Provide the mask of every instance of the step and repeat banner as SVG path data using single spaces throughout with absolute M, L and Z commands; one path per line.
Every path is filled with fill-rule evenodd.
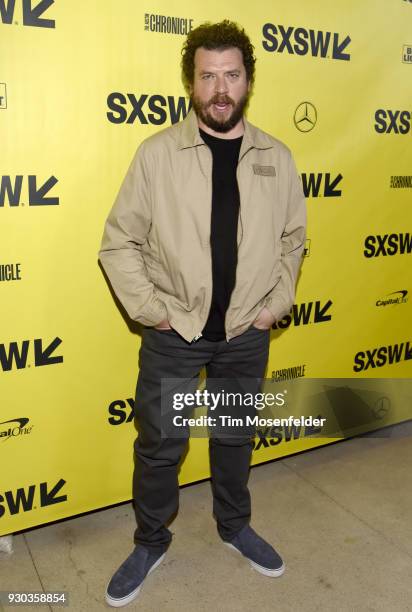
M 412 418 L 402 383 L 412 375 L 411 291 L 412 221 L 412 2 L 408 0 L 370 0 L 273 2 L 269 0 L 193 3 L 186 0 L 165 1 L 0 0 L 0 457 L 0 535 L 130 499 L 135 431 L 133 419 L 140 339 L 139 327 L 128 320 L 106 281 L 97 259 L 104 223 L 136 149 L 144 138 L 185 117 L 190 105 L 180 79 L 180 52 L 186 33 L 204 21 L 234 19 L 244 27 L 255 45 L 257 78 L 248 113 L 249 120 L 286 143 L 293 152 L 307 199 L 309 232 L 293 311 L 273 328 L 267 378 L 285 386 L 306 379 L 335 379 L 325 390 L 320 411 L 333 404 L 355 411 L 348 380 L 380 379 L 372 404 L 374 418 L 360 422 L 364 431 Z M 334 441 L 333 437 L 310 436 L 314 428 L 286 426 L 259 432 L 252 461 L 258 463 Z M 180 473 L 181 484 L 209 477 L 207 439 L 193 438 Z M 337 378 L 346 380 L 339 395 Z M 402 399 L 394 398 L 402 386 Z

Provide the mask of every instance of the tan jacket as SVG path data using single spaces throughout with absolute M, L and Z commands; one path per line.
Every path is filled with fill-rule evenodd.
M 212 153 L 200 136 L 195 112 L 191 110 L 183 121 L 161 131 L 145 140 L 137 149 L 105 225 L 99 258 L 116 294 L 131 318 L 147 326 L 154 326 L 164 319 L 188 342 L 198 339 L 207 320 L 212 298 L 212 269 L 210 235 L 212 192 Z M 245 129 L 239 156 L 237 175 L 240 197 L 238 232 L 238 258 L 235 285 L 225 319 L 226 341 L 247 330 L 265 305 L 278 320 L 289 312 L 294 302 L 296 281 L 305 241 L 306 211 L 302 187 L 289 149 L 279 141 L 252 125 L 244 119 Z

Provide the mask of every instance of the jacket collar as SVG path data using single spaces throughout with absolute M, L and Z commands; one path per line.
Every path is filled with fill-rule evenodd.
M 175 125 L 177 140 L 177 144 L 178 150 L 194 147 L 205 144 L 200 135 L 198 126 L 197 117 L 193 109 L 191 109 L 184 120 Z M 239 158 L 243 157 L 246 152 L 252 148 L 261 149 L 268 149 L 274 146 L 269 136 L 253 125 L 244 117 L 244 133 Z

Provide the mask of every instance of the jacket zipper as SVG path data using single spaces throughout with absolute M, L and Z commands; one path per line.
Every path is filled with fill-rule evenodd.
M 238 222 L 240 226 L 241 230 L 241 237 L 240 242 L 242 241 L 243 237 L 243 228 L 242 217 L 241 194 L 238 171 L 239 171 L 239 165 L 241 161 L 248 151 L 246 151 L 243 155 L 238 161 L 237 167 L 236 170 L 236 175 L 239 193 L 239 207 Z M 225 324 L 226 341 L 228 344 L 231 338 L 227 332 L 226 326 Z M 230 301 L 229 304 L 228 309 L 229 311 L 230 305 Z M 240 243 L 236 246 L 240 247 Z M 233 295 L 233 290 L 232 293 Z M 225 318 L 226 320 L 226 315 Z
M 203 171 L 197 148 L 196 150 L 197 157 L 201 172 L 203 173 L 207 181 L 209 190 L 210 200 L 210 211 L 212 206 L 212 191 L 211 187 L 212 183 L 212 178 L 211 173 L 208 177 Z M 202 337 L 202 332 L 199 332 L 191 341 L 192 344 Z M 213 165 L 213 160 L 211 152 L 208 146 L 204 144 L 205 147 L 208 152 L 208 154 L 212 160 Z M 211 292 L 209 307 L 207 312 L 209 312 L 211 303 L 213 290 L 213 285 L 212 288 L 212 294 Z M 203 328 L 207 321 L 205 321 L 202 327 Z M 209 234 L 209 242 L 210 240 L 210 232 Z M 212 277 L 212 284 L 213 282 L 213 275 Z

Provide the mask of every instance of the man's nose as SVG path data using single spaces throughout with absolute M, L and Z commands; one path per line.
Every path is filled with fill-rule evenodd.
M 216 92 L 220 94 L 227 93 L 228 89 L 226 81 L 223 75 L 221 76 L 217 76 L 215 86 Z

